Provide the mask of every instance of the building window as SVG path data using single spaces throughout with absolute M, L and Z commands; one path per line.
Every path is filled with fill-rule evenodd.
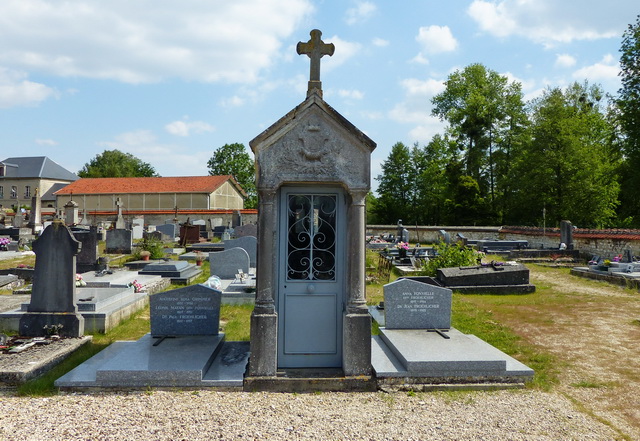
M 25 186 L 25 190 L 24 197 L 27 198 L 31 197 L 31 191 L 30 186 Z
M 11 189 L 11 193 L 10 198 L 13 199 L 17 199 L 17 188 L 16 186 L 12 186 Z
M 0 199 L 3 199 L 4 197 L 4 193 L 3 186 L 0 186 Z
M 5 175 L 5 168 L 4 164 L 0 164 L 0 177 L 6 176 Z

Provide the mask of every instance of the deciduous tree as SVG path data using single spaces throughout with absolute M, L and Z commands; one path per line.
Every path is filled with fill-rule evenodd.
M 234 143 L 232 144 L 227 144 L 215 150 L 212 156 L 207 163 L 210 175 L 232 175 L 247 194 L 244 204 L 245 208 L 257 208 L 257 193 L 255 185 L 255 171 L 254 162 L 246 150 L 245 146 L 240 143 Z
M 85 178 L 127 177 L 152 177 L 159 176 L 150 164 L 142 161 L 131 154 L 122 152 L 118 150 L 105 150 L 104 152 L 96 156 L 91 160 L 78 172 L 78 176 Z

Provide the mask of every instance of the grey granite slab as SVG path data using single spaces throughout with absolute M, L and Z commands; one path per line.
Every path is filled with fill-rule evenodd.
M 521 375 L 526 376 L 533 375 L 533 371 L 506 354 L 474 336 L 464 334 L 453 328 L 446 334 L 451 338 L 446 339 L 436 333 L 423 330 L 389 330 L 381 327 L 379 336 L 374 339 L 376 350 L 372 352 L 372 362 L 377 375 L 382 376 L 450 377 L 474 377 L 487 376 L 492 377 Z
M 223 343 L 223 334 L 216 336 L 186 336 L 163 340 L 158 346 L 153 346 L 155 339 L 148 334 L 134 342 L 116 342 L 57 380 L 54 385 L 63 389 L 97 387 L 113 388 L 130 387 L 136 388 L 151 387 L 206 387 L 241 388 L 249 355 L 249 342 L 235 342 Z
M 409 279 L 399 279 L 384 286 L 385 325 L 387 329 L 449 329 L 451 325 L 451 316 L 452 294 L 450 289 L 435 286 Z
M 200 335 L 217 335 L 219 331 L 219 323 L 221 299 L 221 291 L 199 284 L 154 294 L 150 298 L 150 312 L 151 334 L 155 336 Z

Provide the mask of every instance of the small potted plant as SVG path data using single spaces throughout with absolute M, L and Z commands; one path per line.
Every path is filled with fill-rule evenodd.
M 198 266 L 202 266 L 203 260 L 204 262 L 205 257 L 204 253 L 200 251 L 196 251 L 195 254 L 196 265 Z
M 145 250 L 141 250 L 143 251 L 140 251 L 140 256 L 143 261 L 148 261 L 150 257 L 150 251 Z

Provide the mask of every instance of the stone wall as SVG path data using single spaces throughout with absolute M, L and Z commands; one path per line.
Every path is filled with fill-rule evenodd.
M 527 240 L 531 248 L 558 249 L 560 244 L 560 228 L 548 228 L 509 226 L 498 227 L 454 226 L 412 226 L 404 225 L 409 232 L 409 241 L 413 243 L 429 244 L 438 243 L 441 239 L 440 230 L 446 230 L 454 240 L 457 233 L 461 233 L 467 238 L 473 240 L 487 239 L 514 240 Z M 605 258 L 612 258 L 619 254 L 623 254 L 626 249 L 631 249 L 633 255 L 640 256 L 640 230 L 604 230 L 574 229 L 573 234 L 574 249 L 578 249 L 583 256 L 599 255 Z M 397 225 L 368 225 L 365 234 L 379 236 L 385 234 L 396 234 Z
M 578 250 L 584 255 L 599 255 L 605 258 L 611 258 L 619 254 L 623 254 L 626 249 L 630 249 L 633 255 L 640 256 L 640 230 L 594 230 L 577 228 L 573 232 L 574 248 Z M 521 239 L 528 240 L 531 248 L 539 248 L 541 243 L 547 248 L 557 248 L 560 243 L 560 230 L 556 228 L 549 228 L 545 230 L 541 228 L 504 226 L 500 230 L 500 239 L 510 240 L 515 239 Z
M 409 231 L 409 242 L 415 243 L 428 244 L 438 243 L 441 239 L 440 230 L 445 230 L 450 236 L 454 241 L 457 233 L 461 233 L 468 239 L 475 240 L 488 239 L 495 240 L 499 238 L 500 227 L 492 226 L 477 227 L 475 226 L 415 226 L 405 225 L 404 227 Z M 366 236 L 380 236 L 384 234 L 391 234 L 396 235 L 397 225 L 366 225 Z

